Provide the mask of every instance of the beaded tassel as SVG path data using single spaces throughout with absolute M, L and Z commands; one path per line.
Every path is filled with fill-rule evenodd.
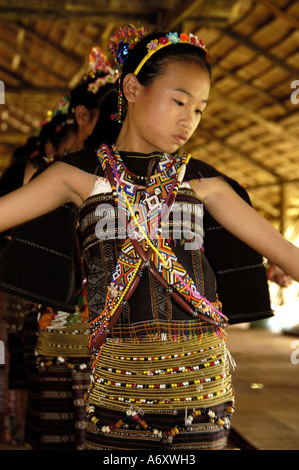
M 123 97 L 121 81 L 119 78 L 118 83 L 118 109 L 117 113 L 112 114 L 111 117 L 112 120 L 116 120 L 119 124 L 122 124 L 122 109 Z

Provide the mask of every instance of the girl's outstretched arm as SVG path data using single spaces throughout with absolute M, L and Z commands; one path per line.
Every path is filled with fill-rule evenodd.
M 209 212 L 221 225 L 238 238 L 272 262 L 277 265 L 299 283 L 299 249 L 294 245 L 288 241 L 263 217 L 242 199 L 235 192 L 223 178 L 219 177 L 215 177 L 200 182 L 196 180 L 190 183 L 191 187 L 196 191 L 203 201 L 204 205 Z
M 34 179 L 20 188 L 0 198 L 0 232 L 1 232 L 45 214 L 55 209 L 68 202 L 72 202 L 79 206 L 89 195 L 93 188 L 96 177 L 77 168 L 62 162 L 56 162 Z

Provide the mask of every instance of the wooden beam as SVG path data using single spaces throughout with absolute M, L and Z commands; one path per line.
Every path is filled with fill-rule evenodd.
M 279 99 L 272 95 L 268 92 L 258 87 L 249 81 L 237 75 L 234 70 L 230 70 L 226 69 L 222 66 L 221 66 L 215 61 L 213 68 L 217 68 L 223 75 L 230 76 L 231 76 L 234 82 L 235 80 L 238 84 L 248 88 L 256 95 L 258 95 L 262 98 L 264 98 L 272 103 L 279 105 L 282 107 L 284 107 L 283 103 Z M 255 80 L 255 76 L 253 79 Z
M 243 104 L 238 103 L 229 98 L 214 87 L 212 87 L 211 94 L 215 99 L 221 102 L 227 106 L 227 109 L 229 109 L 237 114 L 244 115 L 253 121 L 267 129 L 273 134 L 279 135 L 288 140 L 291 141 L 299 148 L 299 138 L 290 132 L 281 125 L 274 122 L 266 119 L 259 115 L 259 113 L 255 110 L 250 109 L 249 107 Z
M 108 50 L 108 48 L 109 40 L 115 26 L 115 23 L 111 22 L 106 24 L 99 38 L 98 43 L 102 49 L 104 51 Z M 84 58 L 83 64 L 72 79 L 70 80 L 69 84 L 69 88 L 71 89 L 78 85 L 78 84 L 86 73 L 86 58 Z
M 69 92 L 69 87 L 61 88 L 32 88 L 24 86 L 16 88 L 6 86 L 5 91 L 6 105 L 15 104 L 27 104 L 42 103 L 46 100 L 58 100 L 64 95 Z
M 271 184 L 279 184 L 281 181 L 281 177 L 277 174 L 270 168 L 266 166 L 261 162 L 254 159 L 249 155 L 242 152 L 238 149 L 230 144 L 223 138 L 219 138 L 216 134 L 206 130 L 200 127 L 200 135 L 205 137 L 206 139 L 219 142 L 221 146 L 227 149 L 231 152 L 236 156 L 248 162 L 248 161 L 259 168 L 272 176 L 277 180 Z
M 58 52 L 66 57 L 67 60 L 71 59 L 74 63 L 80 64 L 82 60 L 83 59 L 72 51 L 66 49 L 59 44 L 55 42 L 51 41 L 50 43 L 49 38 L 49 37 L 38 32 L 30 27 L 28 27 L 27 22 L 23 21 L 18 21 L 20 22 L 16 22 L 24 31 L 25 32 L 27 37 L 32 38 L 36 37 L 39 41 L 43 42 L 45 45 L 49 45 Z
M 114 31 L 115 27 L 115 23 L 113 22 L 107 22 L 101 34 L 99 42 L 99 45 L 102 47 L 103 51 L 108 51 L 110 37 Z
M 28 62 L 33 64 L 40 69 L 45 70 L 47 73 L 52 75 L 59 79 L 62 82 L 66 83 L 66 80 L 60 75 L 55 72 L 50 68 L 51 69 L 45 69 L 47 68 L 43 67 L 41 63 L 37 61 L 27 53 L 23 50 L 20 50 L 12 45 L 7 43 L 1 39 L 0 40 L 0 47 L 2 47 L 6 49 L 10 49 L 15 55 L 16 53 L 20 54 L 23 59 Z
M 29 86 L 30 84 L 27 80 L 25 81 L 20 73 L 15 71 L 13 73 L 12 70 L 8 70 L 6 67 L 2 66 L 0 68 L 0 74 L 1 72 L 5 74 L 10 78 L 20 83 L 20 86 Z M 3 78 L 3 74 L 2 77 L 3 81 L 5 81 Z
M 282 18 L 291 24 L 294 28 L 299 29 L 299 20 L 294 16 L 284 10 L 283 10 L 276 5 L 275 6 L 275 2 L 268 0 L 254 0 L 255 2 L 256 3 L 264 5 L 267 8 L 272 12 L 278 17 Z
M 255 43 L 248 37 L 243 36 L 237 32 L 229 28 L 223 28 L 221 31 L 226 35 L 234 39 L 237 43 L 241 44 L 257 53 L 257 54 L 261 55 L 271 62 L 271 63 L 280 67 L 287 72 L 296 79 L 298 79 L 299 69 L 293 67 L 278 57 L 264 49 Z
M 200 135 L 210 140 L 219 142 L 221 144 L 222 148 L 226 148 L 230 151 L 236 156 L 246 161 L 246 162 L 250 161 L 255 165 L 273 176 L 277 181 L 271 183 L 271 186 L 276 186 L 281 184 L 281 178 L 273 172 L 272 172 L 260 162 L 256 161 L 251 157 L 247 154 L 242 153 L 242 152 L 229 144 L 223 139 L 218 138 L 215 134 L 206 131 L 201 128 L 200 131 Z M 271 205 L 271 201 L 262 201 L 263 210 L 270 216 L 273 218 L 278 219 L 280 214 L 279 215 L 279 210 L 275 206 Z M 250 186 L 246 184 L 245 187 L 247 191 L 257 186 Z M 242 184 L 245 183 L 242 181 L 238 181 Z
M 41 97 L 48 94 L 49 95 L 53 95 L 58 94 L 65 93 L 70 90 L 69 89 L 68 87 L 40 87 L 36 88 L 32 86 L 28 85 L 20 86 L 16 87 L 7 85 L 6 87 L 6 91 L 9 96 L 16 96 L 23 95 L 33 96 L 31 97 L 39 96 Z
M 26 20 L 33 21 L 45 20 L 49 21 L 62 22 L 66 23 L 72 21 L 77 21 L 83 23 L 94 23 L 104 27 L 109 22 L 113 22 L 117 25 L 124 25 L 130 23 L 136 23 L 141 22 L 144 26 L 151 25 L 156 25 L 156 10 L 152 14 L 147 12 L 143 14 L 137 13 L 126 13 L 122 11 L 118 12 L 89 11 L 83 10 L 69 11 L 62 8 L 60 10 L 60 2 L 57 2 L 57 9 L 48 11 L 44 10 L 23 9 L 19 10 L 13 7 L 2 8 L 0 3 L 1 20 L 16 21 L 22 21 Z
M 202 4 L 204 0 L 181 0 L 175 9 L 167 12 L 162 16 L 161 21 L 161 29 L 166 31 L 170 31 L 176 27 L 192 14 L 194 10 Z
M 105 2 L 103 7 L 101 2 L 92 2 L 60 0 L 59 2 L 45 2 L 17 1 L 0 0 L 1 19 L 12 21 L 22 21 L 26 20 L 33 21 L 42 20 L 67 22 L 72 21 L 89 22 L 105 27 L 106 24 L 112 22 L 116 25 L 122 25 L 133 22 L 140 22 L 149 29 L 153 27 L 161 29 L 161 16 L 167 27 L 171 24 L 173 28 L 178 24 L 186 19 L 194 20 L 198 23 L 206 20 L 210 26 L 212 24 L 222 26 L 232 14 L 234 5 L 239 0 L 179 0 L 179 10 L 175 5 L 172 12 L 163 13 L 165 9 L 163 2 L 156 8 L 151 8 L 151 2 L 143 2 L 144 8 L 130 9 L 132 11 L 127 12 L 119 7 L 120 2 L 115 2 L 116 6 L 109 7 L 110 2 Z M 196 6 L 201 4 L 205 5 L 201 14 L 194 13 Z M 135 0 L 138 7 L 142 7 L 142 3 Z
M 250 195 L 250 190 L 246 186 L 246 189 L 249 194 L 254 208 L 259 211 L 265 213 L 268 219 L 270 218 L 272 219 L 279 220 L 280 216 L 280 209 L 274 205 L 271 204 L 271 201 L 267 200 L 266 201 L 264 197 L 262 197 L 258 194 L 252 193 Z

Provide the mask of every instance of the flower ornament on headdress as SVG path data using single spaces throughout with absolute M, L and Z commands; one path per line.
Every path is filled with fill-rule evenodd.
M 61 97 L 58 103 L 55 107 L 53 111 L 49 109 L 47 113 L 46 119 L 40 122 L 39 126 L 36 129 L 36 133 L 40 133 L 42 128 L 47 124 L 52 121 L 52 119 L 59 115 L 63 115 L 67 116 L 68 114 L 69 105 L 70 101 L 70 94 L 68 93 L 65 95 L 61 96 Z M 73 119 L 69 118 L 67 118 L 65 123 L 63 125 L 67 124 L 71 124 L 73 123 Z
M 110 39 L 109 45 L 109 49 L 115 61 L 118 65 L 119 70 L 121 70 L 129 54 L 129 50 L 133 49 L 140 40 L 147 35 L 147 33 L 144 27 L 136 27 L 131 24 L 125 27 L 117 29 Z
M 96 46 L 92 46 L 89 52 L 88 57 L 88 75 L 93 76 L 95 76 L 98 71 L 102 72 L 104 76 L 105 74 L 109 73 L 110 67 L 110 65 L 107 58 L 104 54 L 99 46 L 95 45 Z
M 110 65 L 107 58 L 104 54 L 99 46 L 93 46 L 90 50 L 88 56 L 88 70 L 87 75 L 95 79 L 88 86 L 88 91 L 96 94 L 101 87 L 108 83 L 115 83 L 118 79 L 119 76 L 118 71 L 113 70 Z
M 68 93 L 60 98 L 59 102 L 53 112 L 52 115 L 54 117 L 58 114 L 68 114 L 68 110 L 70 101 L 70 94 Z

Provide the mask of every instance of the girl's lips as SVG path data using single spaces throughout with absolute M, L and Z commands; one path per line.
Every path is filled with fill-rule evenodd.
M 184 144 L 187 140 L 187 137 L 178 135 L 174 136 L 174 138 L 175 142 L 179 144 L 180 146 Z

